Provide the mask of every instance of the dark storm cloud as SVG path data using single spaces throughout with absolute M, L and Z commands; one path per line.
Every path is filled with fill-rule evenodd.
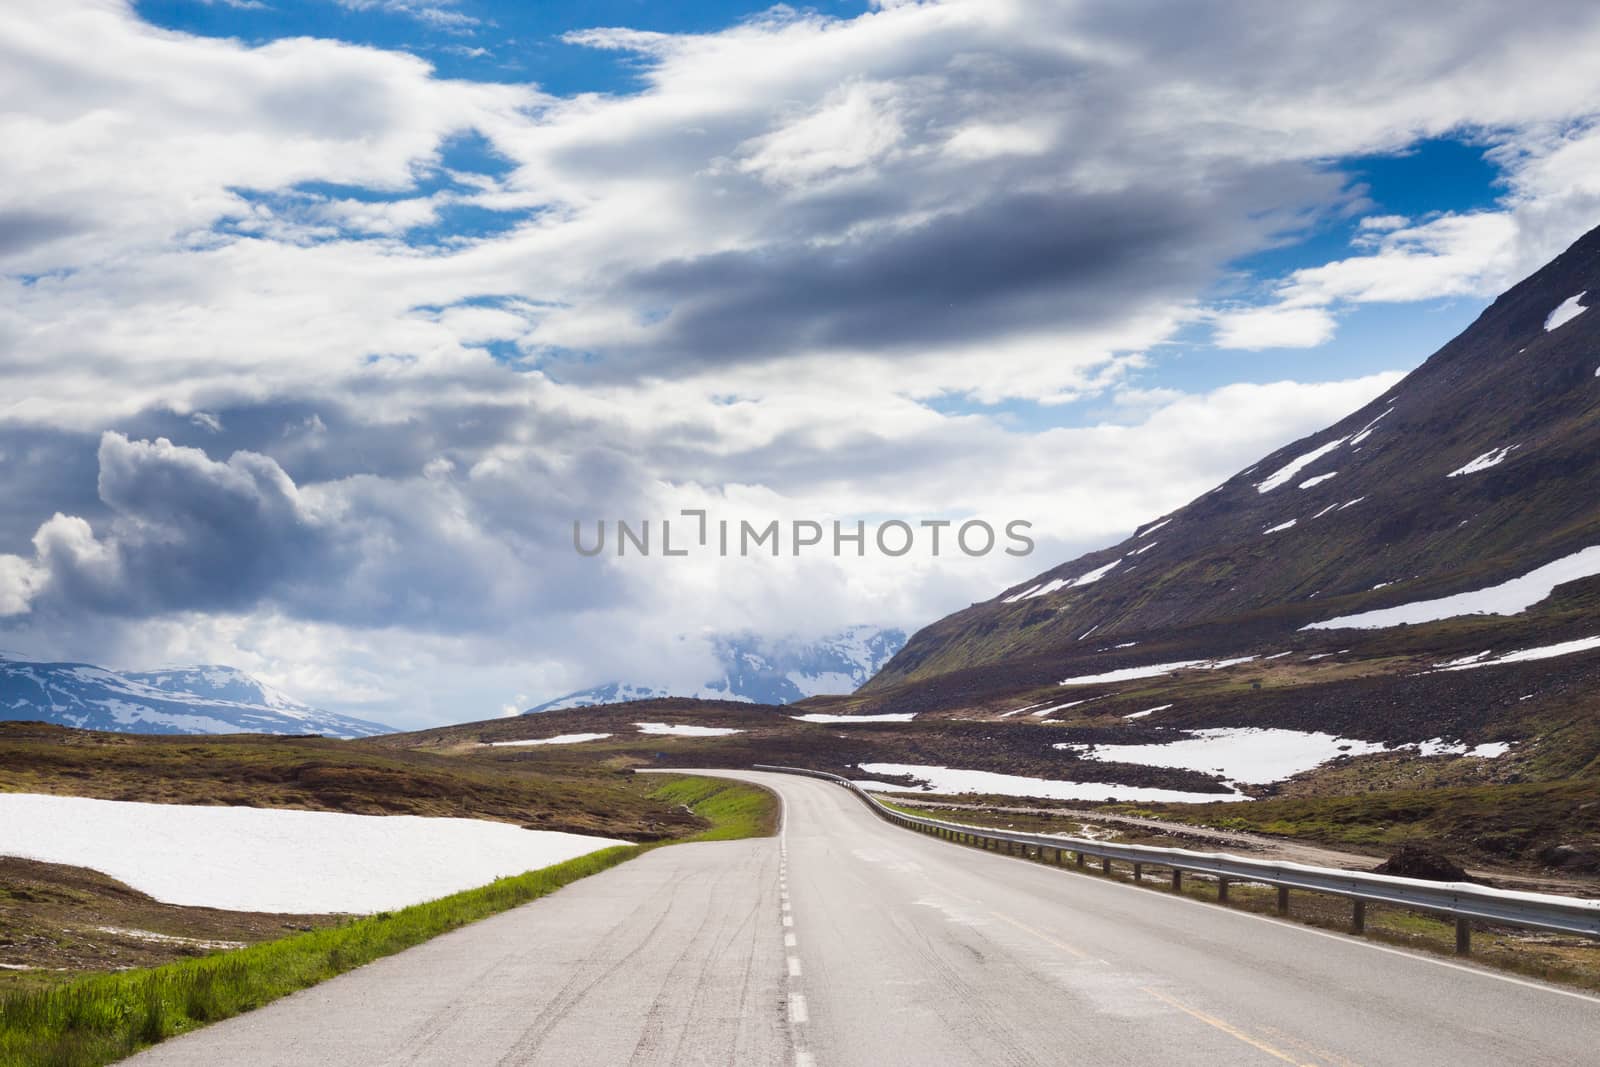
M 356 473 L 314 489 L 298 486 L 275 460 L 261 453 L 235 450 L 224 461 L 167 440 L 139 441 L 108 432 L 99 443 L 97 489 L 103 520 L 92 524 L 77 515 L 57 515 L 40 526 L 33 540 L 46 578 L 33 606 L 36 617 L 67 618 L 82 610 L 133 618 L 181 611 L 239 611 L 275 606 L 300 618 L 361 626 L 420 625 L 445 634 L 501 625 L 535 603 L 548 610 L 611 604 L 621 593 L 604 572 L 572 565 L 570 526 L 572 518 L 614 514 L 634 472 L 626 461 L 601 449 L 576 457 L 579 480 L 541 461 L 513 457 L 477 479 L 464 478 L 453 463 L 437 466 L 429 477 L 398 478 Z
M 79 515 L 98 521 L 107 513 L 96 492 L 98 435 L 42 426 L 0 426 L 0 554 L 30 554 L 32 537 L 40 525 L 56 512 Z
M 0 211 L 0 257 L 23 251 L 51 240 L 78 232 L 84 228 L 82 224 L 65 215 L 23 210 Z
M 803 242 L 673 261 L 636 273 L 621 283 L 638 303 L 672 308 L 649 353 L 634 354 L 655 370 L 742 361 L 827 349 L 902 350 L 996 338 L 1046 328 L 1092 329 L 1127 321 L 1131 308 L 1182 298 L 1204 287 L 1222 264 L 1267 240 L 1273 227 L 1287 225 L 1297 203 L 1337 194 L 1338 178 L 1295 167 L 1279 167 L 1188 190 L 1150 187 L 1095 194 L 1065 191 L 997 196 L 914 225 L 839 244 Z M 1253 222 L 1239 222 L 1247 203 L 1255 206 Z

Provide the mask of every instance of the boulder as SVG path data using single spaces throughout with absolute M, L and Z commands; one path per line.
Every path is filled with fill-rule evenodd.
M 1434 847 L 1424 844 L 1406 843 L 1375 869 L 1375 873 L 1425 880 L 1449 882 L 1463 882 L 1472 881 L 1462 867 Z

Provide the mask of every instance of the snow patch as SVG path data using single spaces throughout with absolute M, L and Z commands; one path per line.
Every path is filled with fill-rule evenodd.
M 1435 669 L 1443 671 L 1457 671 L 1510 663 L 1536 661 L 1589 651 L 1600 648 L 1600 636 L 1596 636 L 1516 651 L 1492 658 L 1489 651 L 1438 665 Z
M 679 724 L 669 724 L 662 722 L 638 722 L 634 724 L 643 734 L 700 737 L 725 736 L 745 732 L 741 729 L 709 727 Z
M 1038 718 L 1043 717 L 1053 712 L 1066 709 L 1087 703 L 1096 698 L 1088 698 L 1090 699 L 1072 701 L 1053 705 L 1045 707 L 1030 713 L 1030 717 L 1034 717 Z
M 1136 539 L 1142 538 L 1158 530 L 1171 522 L 1172 518 L 1166 518 L 1149 526 L 1135 534 Z
M 1220 669 L 1255 660 L 1255 655 L 1229 659 L 1177 661 L 1122 669 L 1093 675 L 1077 676 L 1060 681 L 1057 685 L 1070 686 L 1115 682 L 1160 676 L 1180 670 L 1193 669 L 1213 670 Z
M 1299 483 L 1298 488 L 1303 490 L 1310 488 L 1327 481 L 1337 476 L 1338 471 L 1334 471 L 1325 474 L 1314 476 Z
M 846 715 L 815 713 L 791 716 L 795 720 L 813 723 L 849 724 L 858 723 L 897 722 L 909 722 L 915 719 L 917 713 L 889 713 L 870 715 Z
M 1424 757 L 1447 755 L 1471 758 L 1498 758 L 1510 750 L 1511 742 L 1489 742 L 1470 747 L 1458 742 L 1449 742 L 1440 737 L 1421 742 L 1407 745 L 1401 747 L 1415 750 Z
M 1264 784 L 1280 781 L 1344 755 L 1361 755 L 1384 751 L 1381 743 L 1345 739 L 1325 733 L 1254 727 L 1205 729 L 1188 732 L 1187 738 L 1163 744 L 1122 745 L 1059 743 L 1052 747 L 1077 752 L 1081 757 L 1101 761 L 1183 769 L 1219 774 L 1231 781 Z
M 1392 406 L 1386 410 L 1366 425 L 1363 429 L 1350 438 L 1351 445 L 1359 445 L 1372 433 L 1378 422 L 1379 422 L 1394 410 Z
M 1298 519 L 1292 519 L 1280 524 L 1263 530 L 1263 536 L 1293 528 L 1297 523 Z
M 1447 477 L 1456 477 L 1474 473 L 1493 467 L 1504 461 L 1512 450 L 1520 447 L 1520 443 L 1487 452 L 1475 458 L 1465 465 L 1449 473 Z
M 1121 563 L 1120 558 L 1073 579 L 1055 579 L 1020 595 L 1014 599 L 1029 599 L 1050 594 L 1059 590 L 1084 586 L 1097 582 Z
M 858 764 L 859 769 L 869 774 L 893 776 L 908 775 L 928 782 L 925 788 L 912 788 L 873 781 L 857 781 L 857 785 L 866 790 L 894 792 L 972 793 L 1073 800 L 1106 800 L 1198 803 L 1248 800 L 1240 793 L 1203 793 L 1102 783 L 1083 783 L 1041 779 L 993 772 L 957 769 L 940 766 L 882 763 Z
M 478 819 L 384 816 L 262 808 L 141 803 L 62 796 L 0 793 L 0 853 L 98 870 L 166 903 L 272 913 L 365 913 L 402 908 L 626 842 L 561 832 L 525 830 L 511 824 Z
M 1257 493 L 1267 493 L 1288 483 L 1303 469 L 1346 442 L 1347 438 L 1340 438 L 1321 446 L 1292 460 L 1266 479 L 1256 485 Z
M 1348 628 L 1373 629 L 1405 624 L 1418 624 L 1471 614 L 1515 615 L 1546 599 L 1559 584 L 1600 574 L 1600 546 L 1592 546 L 1495 586 L 1436 599 L 1339 617 L 1306 625 L 1301 630 Z
M 1548 316 L 1545 322 L 1544 328 L 1546 332 L 1550 332 L 1564 325 L 1588 309 L 1580 301 L 1586 296 L 1587 290 L 1570 297 L 1555 308 Z
M 592 741 L 612 737 L 612 733 L 575 733 L 554 736 L 548 738 L 490 742 L 490 747 L 509 747 L 571 744 Z
M 1122 716 L 1125 719 L 1132 720 L 1144 718 L 1156 712 L 1167 710 L 1176 705 L 1169 703 Z

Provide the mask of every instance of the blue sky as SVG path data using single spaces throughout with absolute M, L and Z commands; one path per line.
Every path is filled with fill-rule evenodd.
M 16 148 L 0 169 L 0 602 L 0 648 L 120 666 L 230 662 L 309 702 L 403 725 L 476 718 L 612 679 L 663 686 L 704 682 L 719 632 L 812 638 L 861 622 L 915 628 L 1121 535 L 1371 400 L 1470 322 L 1489 300 L 1600 222 L 1600 9 L 1561 0 L 1502 19 L 1496 11 L 1425 0 L 1374 26 L 1357 4 L 1263 10 L 1248 0 L 1148 9 L 1021 0 L 893 0 L 777 9 L 745 4 L 483 3 L 472 0 L 24 0 L 0 41 L 0 137 Z M 1039 542 L 1034 557 L 641 561 L 574 558 L 571 521 L 669 516 L 697 506 L 726 519 L 1027 518 Z
M 431 62 L 443 77 L 506 82 L 534 82 L 548 92 L 563 95 L 588 92 L 621 93 L 638 88 L 640 65 L 622 56 L 566 45 L 561 38 L 565 33 L 612 25 L 673 34 L 712 33 L 768 10 L 772 5 L 722 2 L 663 3 L 640 0 L 596 0 L 589 2 L 486 3 L 482 2 L 344 5 L 326 0 L 295 0 L 252 7 L 214 0 L 138 3 L 138 12 L 154 24 L 188 33 L 259 41 L 298 36 L 325 37 L 384 49 L 409 51 Z M 860 1 L 813 4 L 810 9 L 843 17 L 861 14 L 870 6 Z

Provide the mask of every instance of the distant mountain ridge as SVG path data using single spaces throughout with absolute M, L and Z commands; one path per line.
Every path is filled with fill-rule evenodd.
M 864 684 L 905 644 L 906 634 L 901 630 L 860 624 L 815 641 L 769 639 L 750 634 L 718 636 L 713 644 L 723 673 L 692 690 L 647 684 L 611 682 L 570 693 L 526 710 L 528 714 L 636 700 L 676 697 L 741 701 L 765 704 L 788 704 L 818 694 L 848 694 Z
M 1151 520 L 1120 544 L 1070 561 L 922 629 L 865 689 L 867 695 L 911 683 L 937 686 L 961 673 L 974 693 L 1003 685 L 1027 661 L 1041 681 L 1056 664 L 1116 637 L 1188 642 L 1198 651 L 1217 655 L 1254 640 L 1276 640 L 1331 619 L 1493 587 L 1600 544 L 1600 310 L 1600 232 L 1599 228 L 1493 302 L 1472 325 L 1381 397 L 1333 425 L 1273 453 L 1182 508 Z
M 213 665 L 140 672 L 117 672 L 88 664 L 39 662 L 0 657 L 0 720 L 39 721 L 79 728 L 133 733 L 202 734 L 249 732 L 276 734 L 315 734 L 343 738 L 374 736 L 392 731 L 384 725 L 313 708 L 269 687 L 237 668 Z

